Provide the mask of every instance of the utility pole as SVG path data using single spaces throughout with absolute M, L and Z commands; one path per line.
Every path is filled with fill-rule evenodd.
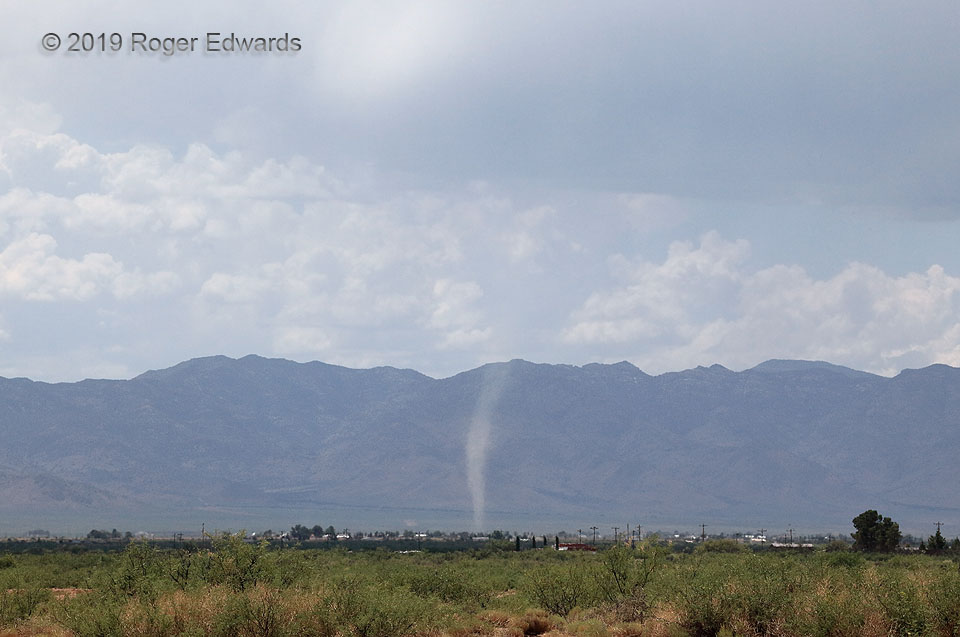
M 943 523 L 941 522 L 936 522 L 935 524 L 937 527 L 937 533 L 939 534 L 943 525 Z
M 705 533 L 705 529 L 707 525 L 703 524 L 701 524 L 702 530 L 701 536 L 701 540 L 702 542 L 705 541 L 706 536 Z
M 791 546 L 793 543 L 793 534 L 794 528 L 793 530 L 792 527 L 788 529 L 790 541 Z
M 580 529 L 578 529 L 578 544 L 581 543 L 582 543 L 582 535 L 583 531 Z
M 618 533 L 619 527 L 615 526 L 611 527 L 615 532 L 615 541 L 614 543 L 615 545 L 619 543 L 619 537 Z
M 598 527 L 594 526 L 593 526 L 589 528 L 593 530 L 593 545 L 596 545 L 597 535 L 597 531 Z
M 642 532 L 643 526 L 642 525 L 638 525 L 638 540 L 642 542 L 643 538 L 643 536 Z
M 768 529 L 762 528 L 757 530 L 761 538 L 761 541 L 762 545 L 765 544 L 765 534 L 767 530 Z

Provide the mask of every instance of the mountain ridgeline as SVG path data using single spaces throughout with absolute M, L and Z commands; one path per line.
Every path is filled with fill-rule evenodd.
M 0 378 L 0 533 L 41 525 L 74 529 L 126 524 L 173 530 L 208 523 L 250 529 L 301 522 L 386 528 L 419 527 L 466 529 L 480 522 L 487 528 L 576 528 L 578 524 L 644 524 L 647 529 L 707 523 L 722 528 L 786 525 L 843 530 L 860 510 L 879 509 L 908 528 L 925 529 L 932 521 L 960 524 L 956 450 L 960 448 L 960 370 L 940 364 L 886 378 L 821 362 L 771 361 L 737 373 L 717 365 L 651 377 L 629 363 L 576 367 L 515 361 L 491 364 L 441 380 L 395 368 L 356 369 L 251 356 L 235 359 L 220 356 L 192 360 L 128 380 L 52 384 Z M 472 445 L 472 472 L 468 477 L 467 445 Z

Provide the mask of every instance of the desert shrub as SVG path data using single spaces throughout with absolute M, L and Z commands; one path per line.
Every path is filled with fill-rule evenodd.
M 304 559 L 304 551 L 285 550 L 280 552 L 268 553 L 264 565 L 264 575 L 276 586 L 282 588 L 288 588 L 303 581 L 307 577 L 308 567 L 308 560 Z
M 672 590 L 668 591 L 676 611 L 675 623 L 691 637 L 702 637 L 715 636 L 726 625 L 729 606 L 727 580 L 729 572 L 725 566 L 728 562 L 715 559 L 704 562 L 702 553 L 693 563 L 684 565 L 676 570 L 673 575 Z
M 145 603 L 140 599 L 138 603 L 128 603 L 120 618 L 121 630 L 124 635 L 135 635 L 145 637 L 182 637 L 193 634 L 203 634 L 199 626 L 186 627 L 181 625 L 176 618 L 154 603 Z
M 724 625 L 726 618 L 725 602 L 722 589 L 712 584 L 700 582 L 689 587 L 677 598 L 677 623 L 690 637 L 711 637 L 717 635 Z
M 150 637 L 197 637 L 215 635 L 219 620 L 228 604 L 230 593 L 224 587 L 211 587 L 200 591 L 185 593 L 179 590 L 161 594 L 155 601 L 147 601 L 140 599 L 128 600 L 121 618 L 122 631 L 124 635 Z
M 609 637 L 610 633 L 604 623 L 598 619 L 592 618 L 590 619 L 579 619 L 568 623 L 564 628 L 564 634 L 572 635 L 575 637 Z
M 63 599 L 54 609 L 53 617 L 55 621 L 72 632 L 75 637 L 122 637 L 125 633 L 122 624 L 122 617 L 126 598 L 109 592 L 94 592 L 70 599 Z
M 209 564 L 199 552 L 193 547 L 188 548 L 179 548 L 166 557 L 164 561 L 164 571 L 171 582 L 178 588 L 183 591 L 199 586 L 204 582 L 206 568 Z
M 0 589 L 0 626 L 12 624 L 30 617 L 39 606 L 49 600 L 51 596 L 48 590 L 36 588 L 13 590 Z
M 502 611 L 491 610 L 489 611 L 485 611 L 479 615 L 480 619 L 491 625 L 503 628 L 511 624 L 511 615 Z
M 732 539 L 711 539 L 704 542 L 697 546 L 697 551 L 712 553 L 742 553 L 747 552 L 747 548 L 743 545 Z
M 0 569 L 6 569 L 14 567 L 16 564 L 16 562 L 12 556 L 4 555 L 0 557 Z
M 931 624 L 939 635 L 954 637 L 960 636 L 960 574 L 953 572 L 939 574 L 928 586 L 927 598 L 930 610 Z
M 900 636 L 919 635 L 926 634 L 927 620 L 925 609 L 918 585 L 899 572 L 888 573 L 882 573 L 874 593 L 893 634 Z
M 824 554 L 821 559 L 822 564 L 830 568 L 855 568 L 860 567 L 866 564 L 866 560 L 861 552 L 845 551 L 833 551 Z
M 269 575 L 266 554 L 269 547 L 265 539 L 255 544 L 245 541 L 246 532 L 242 530 L 236 534 L 225 533 L 213 541 L 213 552 L 205 571 L 207 582 L 214 585 L 225 584 L 236 592 L 241 592 L 253 586 Z
M 592 569 L 584 560 L 575 559 L 559 564 L 544 564 L 530 571 L 521 584 L 521 588 L 526 595 L 540 607 L 556 615 L 565 617 L 575 608 L 594 604 L 598 600 Z
M 821 561 L 818 579 L 810 584 L 799 599 L 794 613 L 787 617 L 787 624 L 792 634 L 805 635 L 812 637 L 843 637 L 861 634 L 866 621 L 867 603 L 865 599 L 860 573 L 846 568 L 836 569 L 822 568 Z
M 654 546 L 648 546 L 642 553 L 622 547 L 616 547 L 605 551 L 601 554 L 600 567 L 597 572 L 597 579 L 601 594 L 611 603 L 633 595 L 644 588 L 660 565 L 662 557 L 660 550 Z
M 120 556 L 109 583 L 109 589 L 118 594 L 128 596 L 154 597 L 158 592 L 163 572 L 161 557 L 155 548 L 144 542 L 134 542 L 129 544 Z
M 329 621 L 340 628 L 342 632 L 359 637 L 400 637 L 430 626 L 434 616 L 434 609 L 429 603 L 406 589 L 389 585 L 384 582 L 366 582 L 358 577 L 337 579 L 325 596 Z
M 215 634 L 227 637 L 237 636 L 246 637 L 283 637 L 294 633 L 289 632 L 292 627 L 291 623 L 286 616 L 282 594 L 280 590 L 259 586 L 243 593 L 233 595 L 228 599 L 225 608 L 214 620 Z
M 411 591 L 422 597 L 432 596 L 446 602 L 459 603 L 475 608 L 485 608 L 491 599 L 491 591 L 485 590 L 477 579 L 464 571 L 462 563 L 457 565 L 445 565 L 437 569 L 427 569 L 414 571 L 406 576 L 406 583 Z
M 739 628 L 738 633 L 773 634 L 777 626 L 784 623 L 797 586 L 789 564 L 773 564 L 768 560 L 751 556 L 737 564 L 731 576 L 732 583 L 724 592 L 722 599 L 726 608 L 721 609 L 731 623 Z
M 835 552 L 847 552 L 852 550 L 852 545 L 840 539 L 833 539 L 824 546 L 823 550 L 828 553 Z
M 532 611 L 516 619 L 513 623 L 514 627 L 521 631 L 525 635 L 539 635 L 551 631 L 556 627 L 556 623 L 551 619 L 549 615 L 542 611 Z

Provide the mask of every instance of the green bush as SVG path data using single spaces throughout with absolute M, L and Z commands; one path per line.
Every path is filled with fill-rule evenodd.
M 235 594 L 228 599 L 226 606 L 215 620 L 215 633 L 224 637 L 284 637 L 298 633 L 290 632 L 294 628 L 285 616 L 282 594 L 279 590 L 259 587 L 247 593 Z
M 565 617 L 575 608 L 593 605 L 599 602 L 592 567 L 582 559 L 572 559 L 560 564 L 545 564 L 537 567 L 529 572 L 521 584 L 522 591 L 540 607 L 553 614 Z
M 255 585 L 269 575 L 266 558 L 268 544 L 266 539 L 254 544 L 245 540 L 246 532 L 242 530 L 235 534 L 226 533 L 213 539 L 213 554 L 206 569 L 207 582 L 214 585 L 225 584 L 237 593 Z
M 891 626 L 892 634 L 903 637 L 926 634 L 927 622 L 927 616 L 919 587 L 902 574 L 897 573 L 883 573 L 875 593 L 885 617 Z
M 860 567 L 867 563 L 862 553 L 858 553 L 849 551 L 845 552 L 837 552 L 825 553 L 822 557 L 822 561 L 826 566 L 834 568 L 855 568 Z
M 128 545 L 121 555 L 110 582 L 110 590 L 115 593 L 127 596 L 153 597 L 158 593 L 163 575 L 162 560 L 157 550 L 146 542 L 133 542 Z
M 736 622 L 743 631 L 762 635 L 774 633 L 777 625 L 783 622 L 788 612 L 796 585 L 792 578 L 789 565 L 773 565 L 769 561 L 751 556 L 741 563 L 733 576 L 734 581 L 733 590 L 728 592 L 725 598 L 727 609 L 731 622 Z
M 122 612 L 125 601 L 122 597 L 106 592 L 96 592 L 64 600 L 55 608 L 54 617 L 57 622 L 69 630 L 77 637 L 122 637 L 124 633 L 121 622 Z
M 422 597 L 434 597 L 445 602 L 464 604 L 472 608 L 485 608 L 489 602 L 491 597 L 490 591 L 483 589 L 478 581 L 468 573 L 464 572 L 463 563 L 453 565 L 445 565 L 437 569 L 432 568 L 415 571 L 408 576 L 406 582 L 411 591 Z
M 726 553 L 744 553 L 748 550 L 744 545 L 732 539 L 712 539 L 706 541 L 699 545 L 696 550 L 703 552 Z
M 939 575 L 928 587 L 928 597 L 931 614 L 931 623 L 939 635 L 954 637 L 960 636 L 960 573 L 954 572 L 947 572 Z
M 358 577 L 336 579 L 325 597 L 329 611 L 328 620 L 346 633 L 358 637 L 401 637 L 430 627 L 434 614 L 434 609 L 429 603 L 406 589 L 389 585 L 384 582 L 366 582 Z
M 12 590 L 0 589 L 0 626 L 12 624 L 31 616 L 40 605 L 50 600 L 51 596 L 49 590 L 35 588 Z

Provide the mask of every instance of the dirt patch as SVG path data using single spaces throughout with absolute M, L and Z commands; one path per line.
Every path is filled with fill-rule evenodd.
M 92 589 L 71 588 L 50 588 L 49 590 L 54 598 L 58 600 L 71 599 L 82 593 L 88 593 L 92 591 Z M 23 589 L 9 589 L 5 592 L 8 594 L 13 594 L 23 592 Z

